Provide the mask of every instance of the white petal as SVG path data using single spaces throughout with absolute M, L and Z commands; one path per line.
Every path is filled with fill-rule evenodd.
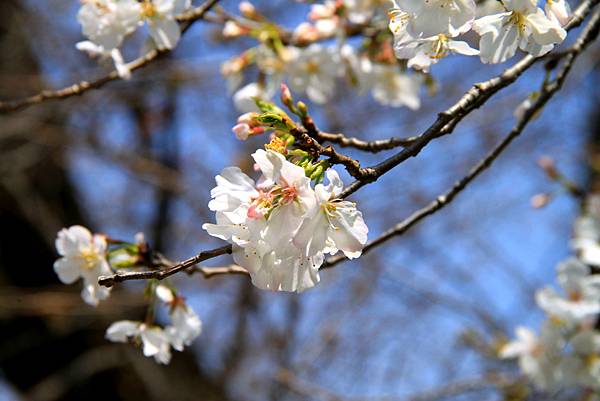
M 56 248 L 60 255 L 78 254 L 82 246 L 82 245 L 87 246 L 92 242 L 92 234 L 88 229 L 82 226 L 77 225 L 66 228 L 59 231 L 55 244 Z
M 462 41 L 457 41 L 451 40 L 449 41 L 448 42 L 448 47 L 452 52 L 464 55 L 470 56 L 477 55 L 479 54 L 479 50 L 471 48 L 466 42 Z
M 154 41 L 156 46 L 159 50 L 172 49 L 177 45 L 181 35 L 180 28 L 177 22 L 171 19 L 163 18 L 154 18 L 149 21 L 149 31 Z
M 564 40 L 567 34 L 565 30 L 557 23 L 550 20 L 545 16 L 541 9 L 537 9 L 536 13 L 527 16 L 527 20 L 532 29 L 532 36 L 537 44 L 544 46 L 547 45 L 560 43 Z
M 107 288 L 99 285 L 97 284 L 85 284 L 81 293 L 82 299 L 88 304 L 92 306 L 97 306 L 101 300 L 107 299 L 110 294 L 111 288 Z
M 125 321 L 119 321 L 112 323 L 106 331 L 105 338 L 113 342 L 127 342 L 128 338 L 134 336 L 138 335 L 140 322 L 138 322 L 123 320 Z
M 174 296 L 172 290 L 167 287 L 168 286 L 162 285 L 158 285 L 155 290 L 156 295 L 162 302 L 166 303 L 170 303 L 174 300 Z
M 332 219 L 331 222 L 333 226 L 329 231 L 329 235 L 337 248 L 345 253 L 347 257 L 351 259 L 359 256 L 367 240 L 368 228 L 364 222 L 361 212 L 357 211 L 354 207 L 347 206 L 343 208 L 338 208 L 337 219 Z M 348 204 L 351 202 L 344 202 L 343 203 Z
M 329 222 L 326 217 L 324 212 L 322 210 L 313 217 L 304 219 L 292 242 L 297 248 L 301 250 L 304 256 L 309 257 L 325 250 L 328 237 L 329 226 Z
M 54 262 L 54 270 L 58 276 L 61 282 L 65 284 L 71 284 L 81 277 L 81 268 L 80 261 L 76 259 L 72 259 L 67 257 L 63 257 Z

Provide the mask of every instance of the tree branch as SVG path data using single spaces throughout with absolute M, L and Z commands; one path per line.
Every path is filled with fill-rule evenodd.
M 441 195 L 424 207 L 418 210 L 404 220 L 388 230 L 380 236 L 366 245 L 363 250 L 363 255 L 392 238 L 401 235 L 414 225 L 426 217 L 440 210 L 448 204 L 471 182 L 491 165 L 510 144 L 515 139 L 520 135 L 528 124 L 543 108 L 550 99 L 561 89 L 566 78 L 571 69 L 574 62 L 590 43 L 597 38 L 600 30 L 600 11 L 596 11 L 592 18 L 576 42 L 565 55 L 564 63 L 554 80 L 547 82 L 543 85 L 538 99 L 525 110 L 523 115 L 504 139 L 482 159 L 472 167 L 468 174 L 454 184 L 448 191 Z M 343 254 L 328 258 L 322 268 L 330 268 L 347 259 Z
M 0 101 L 0 114 L 20 110 L 51 99 L 63 99 L 82 94 L 92 89 L 97 89 L 112 81 L 121 79 L 117 71 L 114 70 L 107 75 L 93 81 L 88 81 L 84 80 L 61 89 L 55 90 L 44 90 L 37 94 L 22 99 L 9 101 Z M 205 3 L 177 17 L 183 33 L 196 21 L 203 18 L 204 16 L 219 0 L 207 0 Z M 154 60 L 162 56 L 171 52 L 171 50 L 157 50 L 156 49 L 148 52 L 144 55 L 128 63 L 127 66 L 130 71 L 134 71 L 146 66 Z
M 138 272 L 117 273 L 110 276 L 100 276 L 98 280 L 99 285 L 110 287 L 117 283 L 132 280 L 146 280 L 151 279 L 162 280 L 172 275 L 185 270 L 203 261 L 222 255 L 232 253 L 232 245 L 225 245 L 225 246 L 211 250 L 203 251 L 196 255 L 165 270 L 157 270 Z
M 380 163 L 374 166 L 361 169 L 361 177 L 352 183 L 342 192 L 341 197 L 345 198 L 352 194 L 362 187 L 377 180 L 381 176 L 408 159 L 416 156 L 434 139 L 451 133 L 456 125 L 473 110 L 481 106 L 496 93 L 514 82 L 537 61 L 543 59 L 528 55 L 498 76 L 484 82 L 475 84 L 452 106 L 439 114 L 435 122 L 411 144 L 401 151 Z M 600 0 L 586 0 L 576 9 L 569 23 L 565 26 L 565 30 L 570 30 L 580 25 L 592 8 L 598 4 Z M 561 54 L 564 57 L 568 56 L 569 52 Z
M 405 147 L 411 144 L 418 139 L 418 136 L 405 138 L 395 137 L 380 140 L 366 141 L 352 137 L 347 137 L 343 134 L 339 133 L 336 134 L 319 131 L 316 136 L 321 142 L 325 142 L 325 141 L 338 144 L 342 147 L 350 147 L 368 152 L 377 153 L 381 151 L 393 149 L 397 147 Z

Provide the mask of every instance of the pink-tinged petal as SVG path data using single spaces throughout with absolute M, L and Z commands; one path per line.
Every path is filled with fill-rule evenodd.
M 103 235 L 95 234 L 97 235 L 93 235 L 93 246 L 96 252 L 100 255 L 104 255 L 106 252 L 108 246 L 107 244 L 106 237 Z

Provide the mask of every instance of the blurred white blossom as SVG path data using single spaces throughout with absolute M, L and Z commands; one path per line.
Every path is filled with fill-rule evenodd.
M 54 269 L 61 281 L 66 284 L 71 284 L 81 278 L 83 282 L 82 298 L 87 303 L 94 306 L 98 305 L 99 301 L 107 298 L 110 293 L 110 288 L 103 287 L 98 284 L 98 277 L 102 275 L 111 275 L 111 269 L 106 259 L 107 249 L 107 244 L 105 236 L 91 233 L 87 228 L 78 225 L 60 230 L 55 243 L 57 250 L 61 257 L 54 264 Z

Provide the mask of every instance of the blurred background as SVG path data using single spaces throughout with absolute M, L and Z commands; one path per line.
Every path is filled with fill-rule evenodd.
M 139 319 L 144 316 L 143 284 L 117 285 L 110 299 L 95 309 L 80 301 L 80 285 L 62 286 L 53 271 L 55 234 L 62 227 L 77 224 L 127 240 L 142 230 L 153 247 L 176 260 L 222 244 L 202 231 L 201 225 L 214 219 L 207 206 L 215 176 L 226 166 L 237 165 L 250 172 L 250 153 L 264 144 L 264 137 L 240 143 L 230 131 L 238 116 L 219 70 L 220 64 L 253 44 L 248 40 L 224 41 L 218 25 L 198 20 L 185 35 L 174 53 L 135 73 L 130 81 L 114 82 L 80 97 L 42 103 L 21 111 L 0 115 L 0 400 L 428 400 L 520 400 L 519 373 L 513 362 L 499 361 L 494 357 L 494 344 L 512 335 L 519 323 L 536 328 L 543 317 L 533 301 L 534 289 L 554 282 L 555 264 L 569 254 L 570 227 L 580 207 L 578 200 L 559 192 L 545 208 L 533 209 L 529 201 L 536 193 L 561 191 L 535 163 L 542 156 L 552 156 L 563 173 L 583 188 L 590 188 L 596 161 L 596 143 L 600 138 L 597 45 L 580 58 L 565 87 L 524 134 L 450 206 L 374 252 L 321 273 L 321 284 L 301 295 L 258 291 L 245 276 L 222 276 L 206 280 L 199 275 L 175 277 L 175 282 L 203 321 L 203 333 L 188 350 L 175 354 L 170 366 L 160 366 L 130 345 L 109 343 L 102 337 L 110 322 L 120 319 Z M 363 212 L 373 238 L 449 188 L 512 127 L 514 108 L 542 83 L 544 70 L 538 65 L 463 122 L 452 135 L 434 141 L 423 152 L 352 196 Z M 74 48 L 83 38 L 76 20 L 78 0 L 4 0 L 0 2 L 0 99 L 13 99 L 100 76 L 109 71 Z M 368 139 L 416 135 L 433 121 L 437 113 L 452 104 L 472 83 L 490 78 L 507 66 L 484 66 L 477 58 L 450 57 L 432 68 L 439 89 L 434 96 L 423 91 L 420 111 L 384 107 L 340 84 L 335 99 L 324 106 L 308 104 L 317 124 L 322 130 Z M 310 5 L 289 1 L 253 1 L 260 12 L 291 29 L 305 18 Z M 348 151 L 367 166 L 387 156 Z M 134 38 L 125 49 L 127 60 L 139 56 L 140 42 Z M 223 0 L 219 5 L 234 13 L 237 1 Z M 209 261 L 211 266 L 228 265 L 230 256 Z M 530 399 L 549 399 L 530 393 Z

